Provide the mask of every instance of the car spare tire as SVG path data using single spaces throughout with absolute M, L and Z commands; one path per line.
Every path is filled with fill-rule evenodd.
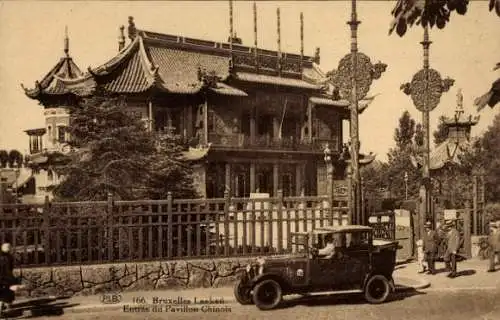
M 389 296 L 391 292 L 391 286 L 389 280 L 385 276 L 381 275 L 375 275 L 370 277 L 365 286 L 364 293 L 365 299 L 370 303 L 375 304 L 379 304 L 385 302 Z
M 257 307 L 261 310 L 270 310 L 275 308 L 281 303 L 282 297 L 282 289 L 280 285 L 277 281 L 271 279 L 267 279 L 262 281 L 255 286 L 253 290 L 253 301 Z
M 242 305 L 249 305 L 253 303 L 253 298 L 251 292 L 251 288 L 247 286 L 243 285 L 242 281 L 238 280 L 234 287 L 234 291 L 235 299 Z

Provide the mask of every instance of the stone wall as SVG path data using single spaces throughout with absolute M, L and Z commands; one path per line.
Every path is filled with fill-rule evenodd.
M 27 289 L 19 292 L 19 296 L 37 297 L 48 295 L 61 295 L 66 296 L 99 294 L 107 292 L 149 290 L 165 290 L 169 289 L 176 290 L 190 288 L 217 287 L 230 286 L 236 281 L 244 268 L 253 259 L 247 258 L 234 258 L 228 259 L 177 261 L 161 261 L 137 263 L 128 263 L 59 267 L 32 268 L 15 270 L 16 275 L 20 276 Z

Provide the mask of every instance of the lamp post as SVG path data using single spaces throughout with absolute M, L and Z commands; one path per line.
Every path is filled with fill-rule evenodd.
M 328 143 L 327 142 L 323 151 L 324 153 L 324 160 L 326 165 L 327 175 L 327 194 L 329 198 L 329 203 L 330 213 L 333 218 L 333 167 L 331 155 L 331 150 Z
M 361 213 L 361 180 L 359 166 L 359 121 L 358 117 L 359 109 L 358 102 L 366 96 L 373 80 L 380 78 L 382 73 L 386 70 L 387 65 L 382 63 L 372 64 L 369 57 L 362 53 L 358 52 L 357 41 L 357 32 L 358 26 L 361 22 L 357 18 L 356 0 L 351 0 L 351 20 L 346 23 L 350 26 L 351 34 L 351 52 L 341 59 L 337 70 L 332 73 L 332 82 L 339 90 L 341 97 L 350 100 L 350 134 L 351 148 L 352 184 L 354 199 L 350 209 L 351 220 L 353 224 L 359 224 L 363 222 L 364 218 Z
M 424 37 L 421 43 L 423 47 L 423 68 L 416 73 L 413 77 L 411 83 L 402 84 L 401 89 L 405 94 L 410 95 L 415 107 L 422 112 L 422 122 L 424 134 L 423 156 L 422 189 L 421 195 L 425 195 L 422 200 L 423 205 L 420 222 L 420 227 L 423 231 L 423 225 L 428 215 L 432 214 L 431 218 L 433 227 L 435 224 L 435 218 L 432 212 L 430 170 L 429 164 L 430 160 L 430 134 L 429 121 L 430 111 L 436 108 L 439 103 L 442 93 L 448 91 L 455 81 L 449 78 L 442 79 L 439 72 L 429 67 L 429 49 L 431 42 L 429 39 L 429 27 L 424 25 Z M 425 212 L 426 218 L 422 217 Z
M 405 170 L 404 176 L 405 188 L 405 200 L 408 200 L 408 174 Z

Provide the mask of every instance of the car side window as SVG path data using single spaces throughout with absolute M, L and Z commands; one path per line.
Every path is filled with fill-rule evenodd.
M 351 232 L 346 234 L 347 246 L 348 248 L 355 249 L 368 249 L 369 243 L 369 234 L 366 232 Z

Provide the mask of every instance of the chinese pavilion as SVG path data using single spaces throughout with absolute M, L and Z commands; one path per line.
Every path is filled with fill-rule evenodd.
M 314 56 L 304 56 L 303 44 L 300 54 L 282 53 L 278 42 L 278 51 L 272 51 L 243 45 L 241 39 L 232 36 L 224 43 L 140 30 L 136 28 L 133 18 L 129 16 L 128 45 L 125 40 L 124 27 L 120 27 L 117 55 L 97 68 L 89 67 L 85 74 L 75 64 L 69 54 L 69 39 L 65 38 L 64 56 L 50 72 L 31 89 L 24 89 L 28 97 L 39 101 L 45 110 L 46 128 L 29 131 L 31 151 L 34 155 L 45 149 L 65 153 L 64 143 L 69 138 L 65 129 L 70 124 L 67 108 L 100 89 L 111 95 L 123 96 L 131 113 L 145 121 L 149 130 L 162 134 L 178 134 L 189 148 L 185 158 L 194 162 L 195 180 L 199 193 L 205 197 L 222 197 L 226 189 L 235 197 L 247 197 L 252 193 L 267 193 L 274 196 L 280 188 L 286 196 L 327 194 L 326 165 L 323 159 L 323 150 L 328 147 L 332 153 L 332 159 L 338 159 L 343 150 L 342 123 L 349 118 L 349 103 L 339 97 L 326 75 L 319 67 L 320 60 L 319 47 Z M 346 160 L 334 161 L 336 181 L 345 179 Z M 361 101 L 359 113 L 367 107 L 372 98 Z M 361 163 L 370 163 L 375 156 L 361 157 Z

